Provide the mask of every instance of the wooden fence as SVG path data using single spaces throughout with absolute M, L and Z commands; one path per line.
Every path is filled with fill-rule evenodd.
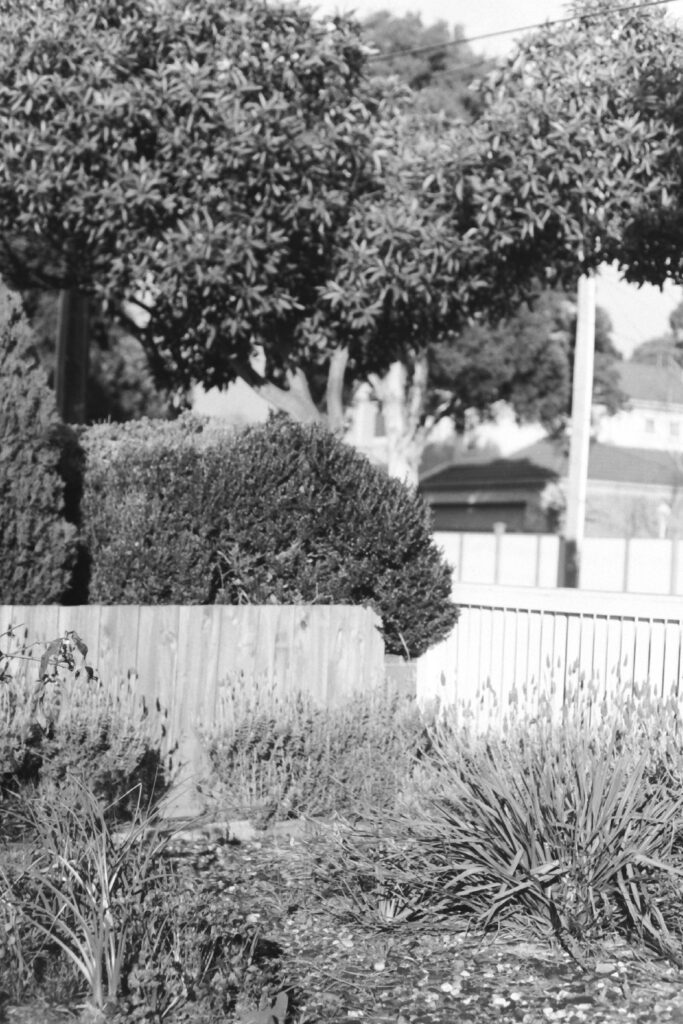
M 211 606 L 0 606 L 0 635 L 12 626 L 33 645 L 38 660 L 45 644 L 74 630 L 88 647 L 87 662 L 93 666 L 106 692 L 144 701 L 149 709 L 160 708 L 165 717 L 167 750 L 177 747 L 176 762 L 184 764 L 183 778 L 189 804 L 196 802 L 185 781 L 203 771 L 198 725 L 214 723 L 220 710 L 222 687 L 236 682 L 243 687 L 267 686 L 280 695 L 302 690 L 322 705 L 334 705 L 352 692 L 380 685 L 384 679 L 384 643 L 378 628 L 381 620 L 369 609 L 347 606 Z M 0 637 L 0 652 L 7 646 Z
M 545 697 L 558 709 L 579 691 L 599 701 L 645 688 L 654 699 L 683 696 L 683 604 L 679 599 L 650 595 L 631 595 L 570 590 L 461 584 L 454 587 L 454 598 L 461 608 L 461 617 L 449 638 L 423 655 L 417 663 L 417 696 L 422 706 L 437 699 L 442 706 L 455 706 L 467 715 L 473 725 L 501 724 L 514 707 L 533 714 Z

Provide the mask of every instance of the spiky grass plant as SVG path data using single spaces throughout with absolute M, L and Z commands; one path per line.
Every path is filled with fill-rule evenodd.
M 350 910 L 379 918 L 382 907 L 391 906 L 398 920 L 444 914 L 464 915 L 476 927 L 491 928 L 512 920 L 538 935 L 554 935 L 579 960 L 593 943 L 612 932 L 639 939 L 675 960 L 682 960 L 678 919 L 664 903 L 663 893 L 683 895 L 676 844 L 683 818 L 683 789 L 671 783 L 682 757 L 670 713 L 629 700 L 611 718 L 603 716 L 592 731 L 586 730 L 584 709 L 570 708 L 559 723 L 549 715 L 510 724 L 506 732 L 477 735 L 450 724 L 447 715 L 431 727 L 431 749 L 413 773 L 396 814 L 385 814 L 375 828 L 338 830 L 336 848 L 323 862 L 327 886 L 333 876 L 346 892 Z
M 0 879 L 4 908 L 12 913 L 17 929 L 26 933 L 32 931 L 60 949 L 86 983 L 91 1004 L 99 1010 L 117 1002 L 133 953 L 130 939 L 138 932 L 148 894 L 160 885 L 159 858 L 167 839 L 154 828 L 156 814 L 139 801 L 132 822 L 124 832 L 114 832 L 108 812 L 89 787 L 77 782 L 76 787 L 51 798 L 18 802 L 12 811 L 30 852 L 26 864 L 10 867 L 6 857 L 0 864 Z
M 224 689 L 217 725 L 206 736 L 217 798 L 226 813 L 266 820 L 300 816 L 326 816 L 336 813 L 359 817 L 367 807 L 392 807 L 423 737 L 424 724 L 415 703 L 384 689 L 354 695 L 336 707 L 322 708 L 304 693 L 280 694 L 272 687 L 256 685 L 248 690 L 231 684 Z

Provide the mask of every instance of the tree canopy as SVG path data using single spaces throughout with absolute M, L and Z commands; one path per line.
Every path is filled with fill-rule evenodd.
M 580 273 L 615 259 L 632 280 L 660 281 L 681 275 L 681 31 L 656 8 L 616 11 L 604 0 L 582 0 L 580 20 L 530 34 L 478 90 L 478 117 L 437 128 L 416 109 L 413 98 L 372 78 L 360 27 L 339 17 L 324 25 L 303 9 L 264 5 L 253 0 L 78 0 L 0 0 L 0 269 L 15 284 L 81 289 L 121 316 L 136 305 L 144 316 L 136 328 L 160 383 L 223 385 L 240 375 L 255 383 L 287 384 L 315 370 L 377 378 L 400 362 L 405 382 L 425 384 L 429 347 L 466 345 L 466 329 L 503 318 L 550 287 L 572 292 Z M 412 420 L 424 424 L 429 414 L 423 401 Z M 552 345 L 543 365 L 552 370 Z
M 444 114 L 462 119 L 471 119 L 479 110 L 478 93 L 471 85 L 492 67 L 492 61 L 476 54 L 465 41 L 462 27 L 456 25 L 452 31 L 442 19 L 425 27 L 419 14 L 412 12 L 399 17 L 384 9 L 369 15 L 361 24 L 363 38 L 371 44 L 374 51 L 368 59 L 367 69 L 370 76 L 389 77 L 394 76 L 409 86 L 415 93 L 415 109 L 430 114 Z
M 472 225 L 483 247 L 488 239 L 489 266 L 495 267 L 501 295 L 523 274 L 556 286 L 573 286 L 579 273 L 616 260 L 630 281 L 661 284 L 666 277 L 681 278 L 683 237 L 680 220 L 681 162 L 679 113 L 682 79 L 683 34 L 662 10 L 646 6 L 616 10 L 605 0 L 583 0 L 572 5 L 578 20 L 530 34 L 523 40 L 506 66 L 488 80 L 483 111 L 471 130 L 476 143 L 463 160 L 454 160 L 449 178 L 470 209 Z
M 38 0 L 0 4 L 0 138 L 0 224 L 4 273 L 16 284 L 75 288 L 92 293 L 110 309 L 119 311 L 123 300 L 145 308 L 148 320 L 139 331 L 160 379 L 185 384 L 193 379 L 223 385 L 247 367 L 257 345 L 265 360 L 264 375 L 278 378 L 291 363 L 305 361 L 321 341 L 314 325 L 319 289 L 332 273 L 333 242 L 354 198 L 379 186 L 372 141 L 381 99 L 362 83 L 363 50 L 354 27 L 341 19 L 322 27 L 305 12 L 239 0 L 174 0 L 160 7 L 149 0 Z
M 463 430 L 473 412 L 486 419 L 497 401 L 508 402 L 520 422 L 539 422 L 554 434 L 563 429 L 571 412 L 573 359 L 576 330 L 576 296 L 556 291 L 546 291 L 531 306 L 523 305 L 515 314 L 494 325 L 476 324 L 462 332 L 455 343 L 442 342 L 430 347 L 430 406 L 434 412 L 440 403 L 445 403 L 447 415 Z M 596 311 L 595 354 L 593 389 L 594 400 L 614 412 L 623 404 L 624 396 L 619 387 L 617 367 L 620 356 L 612 341 L 612 324 L 605 310 L 599 307 Z

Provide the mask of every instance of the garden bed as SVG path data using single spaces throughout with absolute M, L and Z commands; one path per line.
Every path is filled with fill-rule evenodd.
M 313 879 L 327 825 L 281 822 L 264 832 L 240 826 L 244 841 L 227 838 L 236 831 L 222 825 L 184 829 L 169 848 L 181 878 L 191 878 L 211 902 L 227 902 L 262 944 L 257 985 L 268 1002 L 282 988 L 291 995 L 287 1024 L 339 1024 L 356 1019 L 372 1024 L 479 1024 L 562 1020 L 567 1022 L 680 1021 L 683 1017 L 682 973 L 669 963 L 618 940 L 607 940 L 593 950 L 588 971 L 580 969 L 567 952 L 549 943 L 528 941 L 520 932 L 503 930 L 492 936 L 468 932 L 465 921 L 455 919 L 432 926 L 406 923 L 379 930 L 353 917 L 342 894 L 327 893 L 324 899 Z M 0 1007 L 0 1022 L 15 1024 L 56 1024 L 82 1016 L 81 1005 L 50 1005 L 45 993 L 38 1002 Z M 167 1020 L 194 1024 L 239 1024 L 256 1005 L 252 996 L 229 1017 L 206 1017 L 204 1009 L 189 1002 Z M 140 1020 L 119 1015 L 118 1021 Z

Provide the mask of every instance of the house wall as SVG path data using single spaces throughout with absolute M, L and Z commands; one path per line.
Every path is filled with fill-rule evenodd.
M 599 442 L 619 446 L 683 452 L 683 406 L 652 402 L 632 403 L 632 408 L 621 411 L 612 416 L 602 416 L 596 431 L 596 438 Z
M 585 535 L 591 537 L 638 538 L 662 538 L 683 537 L 683 491 L 673 487 L 641 484 L 628 484 L 613 482 L 590 481 L 587 494 Z

